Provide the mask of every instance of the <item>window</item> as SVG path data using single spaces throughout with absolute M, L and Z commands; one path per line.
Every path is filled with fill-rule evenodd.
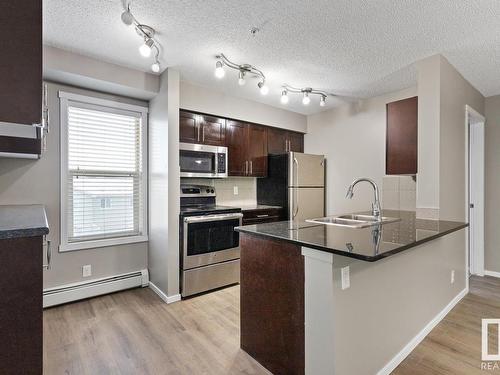
M 75 250 L 143 241 L 147 241 L 146 209 L 147 173 L 145 165 L 146 159 L 146 125 L 147 108 L 68 93 L 60 92 L 61 108 L 61 235 L 61 251 Z

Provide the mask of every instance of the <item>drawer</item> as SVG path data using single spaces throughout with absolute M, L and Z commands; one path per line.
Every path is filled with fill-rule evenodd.
M 243 219 L 242 224 L 243 225 L 248 225 L 266 223 L 280 221 L 280 217 L 278 216 L 268 216 L 260 218 Z
M 262 209 L 243 211 L 243 219 L 242 224 L 247 225 L 265 223 L 279 221 L 282 219 L 283 210 L 279 208 L 270 208 L 268 209 Z

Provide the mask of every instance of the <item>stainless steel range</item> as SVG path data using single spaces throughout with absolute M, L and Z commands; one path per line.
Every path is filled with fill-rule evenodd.
M 240 255 L 239 233 L 234 231 L 234 228 L 241 225 L 243 216 L 240 208 L 221 206 L 216 206 L 216 193 L 214 187 L 202 185 L 188 185 L 182 184 L 180 202 L 181 207 L 180 220 L 180 231 L 181 286 L 182 296 L 184 297 L 232 284 L 239 283 Z

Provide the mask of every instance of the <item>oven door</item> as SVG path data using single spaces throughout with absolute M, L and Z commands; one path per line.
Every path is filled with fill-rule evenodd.
M 235 259 L 240 259 L 239 233 L 233 229 L 242 224 L 242 213 L 230 213 L 228 214 L 219 214 L 187 217 L 184 219 L 183 234 L 183 268 L 184 270 Z

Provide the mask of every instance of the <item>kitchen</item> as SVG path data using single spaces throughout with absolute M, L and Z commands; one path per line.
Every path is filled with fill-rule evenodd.
M 8 292 L 2 309 L 3 333 L 17 343 L 0 356 L 3 373 L 269 373 L 409 374 L 436 371 L 470 374 L 481 370 L 481 319 L 498 319 L 495 295 L 500 270 L 496 248 L 497 199 L 498 89 L 491 79 L 478 79 L 477 70 L 493 75 L 497 68 L 485 49 L 470 57 L 453 36 L 454 24 L 432 29 L 443 37 L 429 40 L 419 27 L 408 27 L 424 42 L 412 56 L 405 44 L 387 44 L 402 52 L 391 66 L 385 50 L 373 51 L 372 39 L 352 32 L 337 6 L 323 4 L 330 21 L 303 4 L 291 3 L 289 11 L 303 21 L 304 35 L 293 40 L 283 37 L 292 25 L 283 11 L 263 2 L 259 8 L 272 21 L 262 22 L 248 3 L 231 10 L 216 2 L 154 4 L 148 1 L 79 3 L 50 0 L 23 4 L 7 2 L 8 26 L 25 39 L 4 44 L 9 69 L 0 69 L 3 84 L 18 90 L 2 97 L 0 137 L 0 239 L 6 260 L 2 289 Z M 484 131 L 483 202 L 469 174 L 469 138 L 480 139 Z M 426 13 L 428 23 L 455 11 L 465 32 L 488 41 L 487 34 L 468 26 L 478 13 L 488 20 L 491 12 L 480 7 L 469 15 L 443 3 L 435 14 Z M 375 35 L 379 24 L 361 6 L 353 8 Z M 430 7 L 398 9 L 400 16 L 419 19 Z M 389 24 L 401 24 L 386 5 L 375 12 Z M 462 331 L 471 339 L 460 344 L 460 355 L 453 354 Z M 352 41 L 357 56 L 344 52 L 346 40 Z M 328 32 L 321 36 L 309 29 L 311 23 Z M 359 177 L 371 180 L 355 184 L 346 198 L 349 186 Z M 82 14 L 92 14 L 92 22 L 82 21 Z M 12 63 L 33 56 L 21 67 Z M 462 52 L 460 59 L 449 50 L 454 48 Z M 437 349 L 434 341 L 449 340 Z M 200 19 L 225 20 L 207 24 Z

